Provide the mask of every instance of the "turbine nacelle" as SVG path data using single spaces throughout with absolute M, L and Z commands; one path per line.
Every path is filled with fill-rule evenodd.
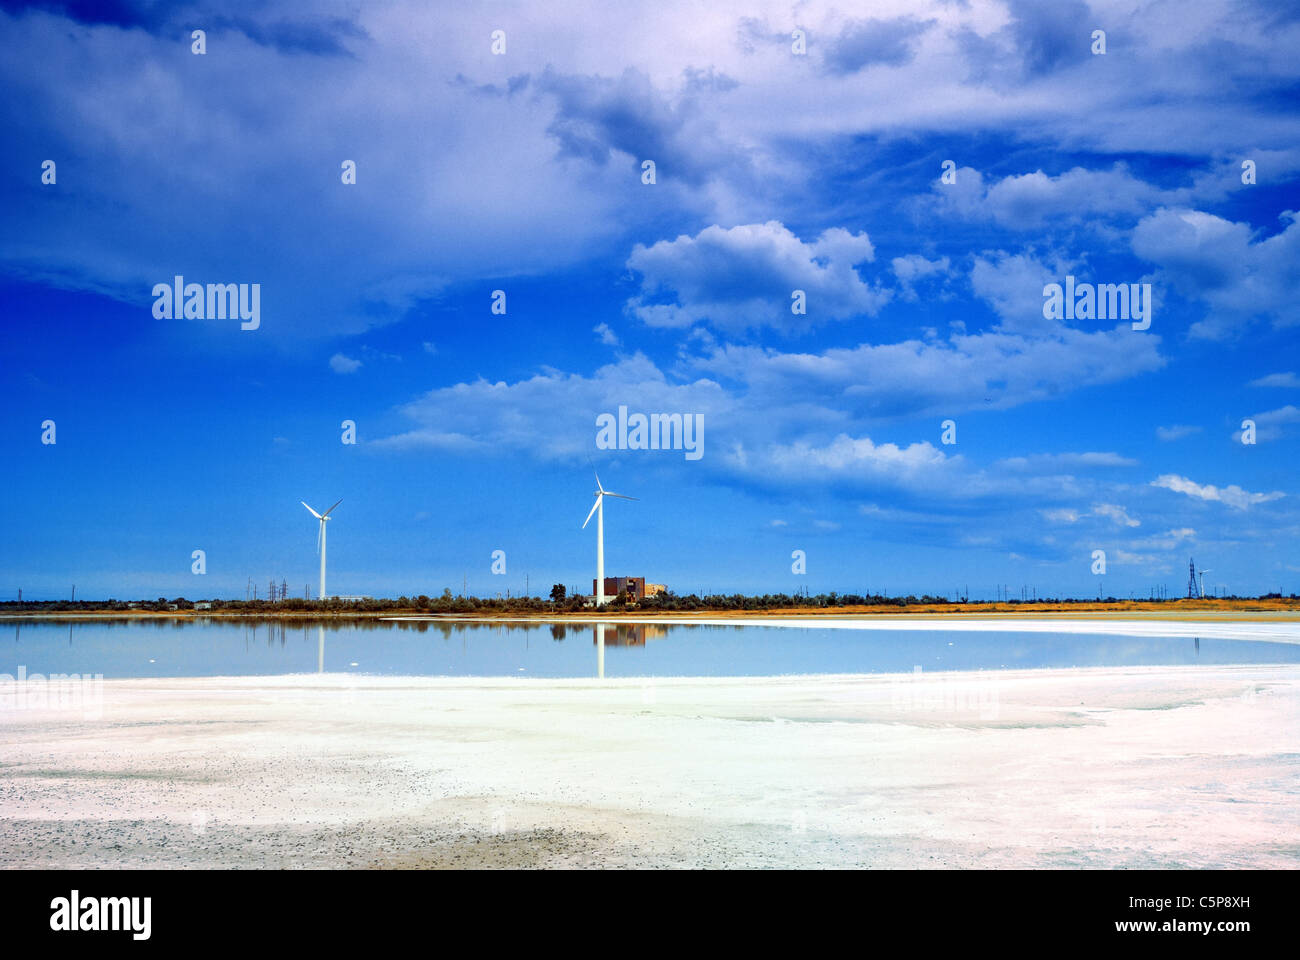
M 597 489 L 593 494 L 595 501 L 591 510 L 584 521 L 582 528 L 585 529 L 591 518 L 601 506 L 604 496 L 628 500 L 637 500 L 637 498 L 619 494 L 605 490 L 601 484 L 598 474 L 596 474 Z

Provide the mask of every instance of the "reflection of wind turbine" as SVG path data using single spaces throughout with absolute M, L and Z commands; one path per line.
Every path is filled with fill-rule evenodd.
M 319 520 L 319 524 L 317 550 L 320 556 L 320 589 L 318 599 L 324 600 L 326 596 L 326 523 L 331 512 L 341 503 L 341 499 L 322 514 L 317 512 L 303 501 L 299 501 L 309 512 Z
M 597 516 L 597 568 L 595 598 L 596 606 L 604 605 L 604 555 L 603 532 L 603 499 L 607 496 L 623 499 L 634 500 L 638 499 L 604 490 L 596 473 L 597 490 L 595 492 L 595 502 L 582 527 L 585 529 L 593 514 Z

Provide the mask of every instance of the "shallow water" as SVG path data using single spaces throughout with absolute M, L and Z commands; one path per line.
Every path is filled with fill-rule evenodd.
M 1155 665 L 1300 663 L 1300 644 L 1196 637 L 1196 624 L 1178 624 L 1188 635 L 1176 637 L 1105 635 L 1074 632 L 966 631 L 938 629 L 826 628 L 743 625 L 444 622 L 385 621 L 314 624 L 205 620 L 125 621 L 7 622 L 0 626 L 0 675 L 74 674 L 121 678 L 276 675 L 314 672 L 438 676 L 632 677 L 655 676 L 757 676 L 834 673 L 887 673 L 924 671 Z

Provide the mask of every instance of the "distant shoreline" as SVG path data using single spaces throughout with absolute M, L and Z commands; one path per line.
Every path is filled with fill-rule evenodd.
M 468 612 L 440 612 L 416 607 L 361 611 L 357 610 L 312 611 L 304 610 L 100 610 L 0 612 L 0 621 L 121 621 L 204 620 L 309 622 L 370 621 L 417 618 L 426 621 L 521 621 L 572 622 L 718 619 L 743 620 L 850 618 L 865 619 L 906 619 L 929 616 L 962 619 L 1037 617 L 1068 619 L 1088 618 L 1107 619 L 1122 617 L 1159 620 L 1211 619 L 1215 620 L 1284 621 L 1300 620 L 1300 601 L 1285 599 L 1261 600 L 1206 600 L 1051 603 L 981 603 L 802 607 L 743 610 L 707 608 L 669 611 L 607 605 L 600 610 L 572 611 L 483 610 Z

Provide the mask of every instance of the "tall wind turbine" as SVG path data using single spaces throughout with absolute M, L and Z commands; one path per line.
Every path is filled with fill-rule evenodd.
M 595 492 L 595 502 L 583 525 L 584 530 L 594 513 L 597 517 L 597 568 L 595 602 L 598 607 L 605 603 L 604 593 L 604 555 L 603 532 L 603 500 L 606 496 L 623 499 L 632 500 L 639 499 L 604 490 L 596 473 L 597 490 Z
M 320 556 L 320 588 L 318 599 L 324 600 L 326 596 L 326 523 L 331 512 L 341 503 L 341 499 L 322 514 L 317 512 L 303 501 L 299 501 L 309 512 L 319 520 L 319 524 L 317 550 Z

